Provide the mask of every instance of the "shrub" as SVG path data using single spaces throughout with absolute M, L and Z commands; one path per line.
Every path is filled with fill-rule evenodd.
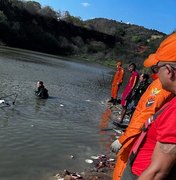
M 136 43 L 141 42 L 141 38 L 138 36 L 132 36 L 131 39 L 131 41 Z
M 88 52 L 92 53 L 96 53 L 96 52 L 105 50 L 106 47 L 104 43 L 99 41 L 93 41 L 89 43 L 88 48 Z

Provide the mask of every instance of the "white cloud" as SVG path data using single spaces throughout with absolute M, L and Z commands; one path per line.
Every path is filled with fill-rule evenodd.
M 82 6 L 86 7 L 90 6 L 90 4 L 86 2 L 80 4 L 82 4 Z

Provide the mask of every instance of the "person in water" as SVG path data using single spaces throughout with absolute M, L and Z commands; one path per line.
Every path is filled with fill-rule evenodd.
M 40 98 L 43 99 L 47 99 L 49 97 L 48 92 L 48 91 L 43 84 L 43 82 L 42 81 L 38 81 L 37 83 L 37 87 L 38 89 L 39 90 L 35 91 L 35 95 Z

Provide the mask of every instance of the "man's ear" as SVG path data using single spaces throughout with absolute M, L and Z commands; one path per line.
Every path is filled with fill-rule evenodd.
M 171 66 L 167 65 L 166 66 L 169 78 L 172 80 L 174 80 L 176 77 L 176 71 L 174 69 L 173 70 Z
M 173 71 L 172 77 L 171 78 L 172 80 L 176 80 L 176 71 L 172 69 Z

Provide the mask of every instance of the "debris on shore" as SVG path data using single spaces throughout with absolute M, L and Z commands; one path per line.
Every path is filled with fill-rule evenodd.
M 112 173 L 115 166 L 115 159 L 107 157 L 106 155 L 100 154 L 97 156 L 91 156 L 90 159 L 87 159 L 84 161 L 92 165 L 92 168 L 89 168 L 91 169 L 84 172 L 79 173 L 77 172 L 71 172 L 67 170 L 65 170 L 62 172 L 60 172 L 53 176 L 53 179 L 50 180 L 72 180 L 76 179 L 91 180 L 111 180 L 112 178 Z

